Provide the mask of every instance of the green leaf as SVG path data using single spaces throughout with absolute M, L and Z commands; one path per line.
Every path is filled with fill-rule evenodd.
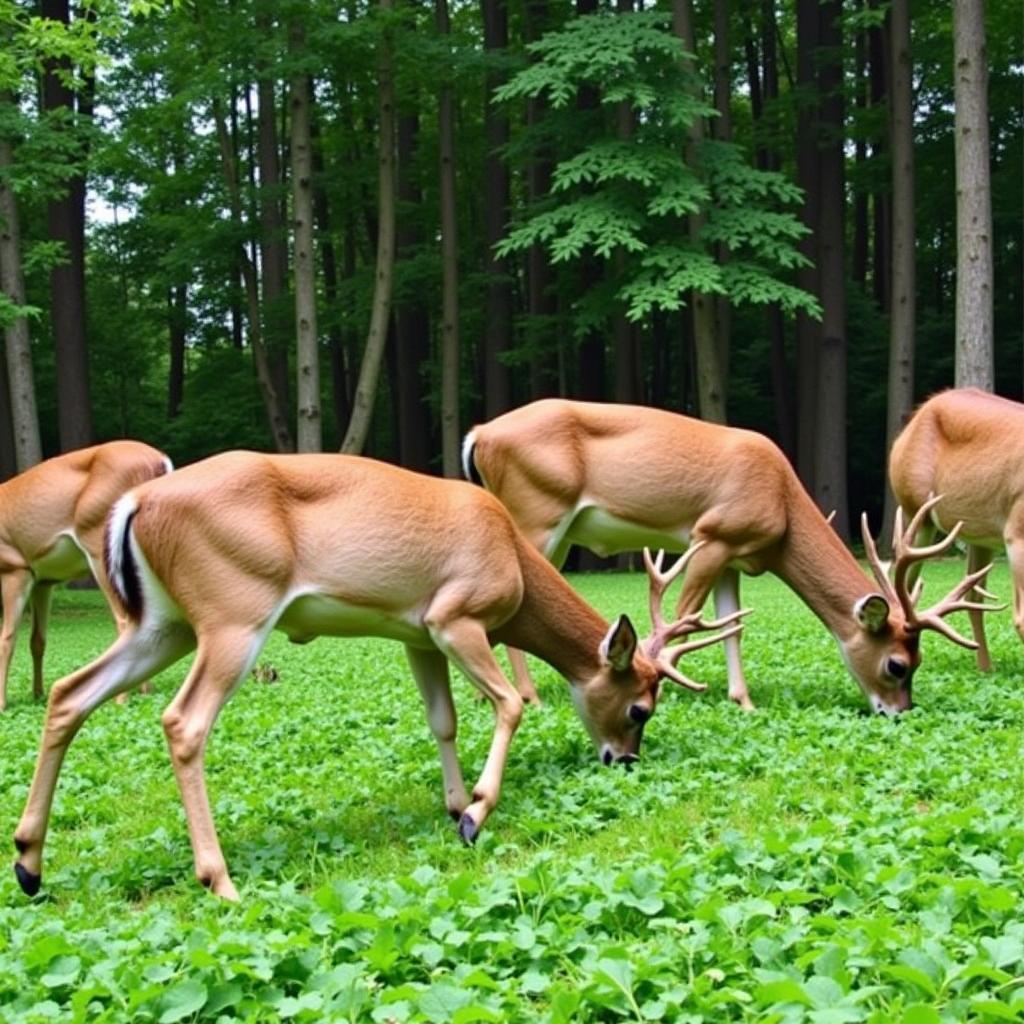
M 168 989 L 161 998 L 159 1006 L 161 1011 L 158 1019 L 161 1024 L 172 1024 L 196 1013 L 205 1005 L 208 995 L 207 986 L 196 980 L 186 980 Z

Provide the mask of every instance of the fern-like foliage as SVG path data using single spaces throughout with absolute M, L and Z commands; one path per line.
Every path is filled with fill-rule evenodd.
M 690 128 L 698 117 L 715 117 L 683 67 L 684 53 L 663 12 L 627 14 L 595 14 L 575 19 L 529 46 L 534 60 L 499 91 L 504 101 L 543 96 L 551 107 L 536 146 L 550 148 L 554 138 L 557 157 L 549 195 L 515 221 L 497 249 L 503 257 L 542 243 L 556 264 L 592 254 L 609 261 L 604 315 L 624 306 L 630 319 L 641 320 L 654 311 L 681 309 L 689 291 L 726 295 L 735 303 L 780 303 L 785 310 L 820 315 L 815 298 L 785 280 L 791 271 L 807 263 L 797 247 L 806 230 L 793 212 L 803 194 L 785 175 L 754 169 L 739 146 L 711 140 L 688 146 Z M 614 114 L 621 103 L 629 104 L 634 129 L 629 139 L 618 138 Z M 578 110 L 577 97 L 587 88 L 596 90 L 602 104 L 598 110 Z M 578 305 L 577 331 L 596 320 L 594 301 Z M 686 217 L 699 212 L 706 216 L 699 234 L 691 239 Z

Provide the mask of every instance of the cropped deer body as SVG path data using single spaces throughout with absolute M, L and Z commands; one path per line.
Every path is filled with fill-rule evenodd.
M 669 624 L 657 621 L 653 636 L 641 644 L 625 615 L 609 626 L 520 535 L 500 502 L 473 485 L 427 477 L 371 460 L 341 455 L 270 456 L 237 451 L 206 460 L 134 490 L 116 505 L 109 521 L 106 554 L 109 574 L 132 624 L 106 654 L 52 688 L 36 774 L 16 837 L 18 878 L 26 892 L 36 891 L 51 800 L 64 750 L 90 711 L 102 701 L 197 648 L 197 660 L 162 720 L 186 811 L 198 877 L 221 897 L 237 897 L 214 828 L 202 774 L 205 742 L 219 710 L 249 670 L 273 627 L 300 643 L 321 635 L 374 635 L 402 641 L 439 748 L 446 804 L 465 840 L 471 842 L 497 801 L 507 753 L 522 714 L 522 700 L 493 657 L 492 642 L 510 643 L 543 657 L 569 680 L 577 709 L 604 762 L 634 760 L 663 677 L 694 686 L 674 665 L 682 652 L 718 640 L 717 636 L 666 648 L 667 643 L 699 630 L 727 627 L 722 637 L 739 628 L 736 615 L 712 624 L 693 617 Z M 448 662 L 454 662 L 493 704 L 497 723 L 484 770 L 471 794 L 465 788 L 455 748 L 456 718 L 449 685 Z M 652 565 L 655 591 L 659 596 L 675 571 L 663 574 Z
M 977 572 L 991 562 L 993 552 L 1005 547 L 1013 580 L 1014 624 L 1024 639 L 1024 405 L 971 388 L 941 392 L 923 403 L 894 443 L 889 460 L 890 479 L 896 499 L 907 514 L 915 515 L 934 494 L 943 496 L 921 523 L 920 536 L 926 540 L 938 531 L 949 532 L 960 522 L 959 537 L 968 544 L 968 572 Z M 970 620 L 977 647 L 977 665 L 986 672 L 992 667 L 980 611 L 970 609 Z
M 134 486 L 171 471 L 170 461 L 158 450 L 136 441 L 114 441 L 51 458 L 0 485 L 0 583 L 2 587 L 3 623 L 0 638 L 0 711 L 5 707 L 7 677 L 18 625 L 27 604 L 31 601 L 33 617 L 31 644 L 34 696 L 41 697 L 43 690 L 43 661 L 53 585 L 92 572 L 114 609 L 120 630 L 124 620 L 108 586 L 102 558 L 105 518 L 116 500 Z
M 940 629 L 941 616 L 962 606 L 960 590 L 926 614 L 899 602 L 876 558 L 873 563 L 877 586 L 873 586 L 804 489 L 780 450 L 765 436 L 644 407 L 548 399 L 527 405 L 471 430 L 464 444 L 464 470 L 502 500 L 527 538 L 558 567 L 574 542 L 604 555 L 654 544 L 676 552 L 697 541 L 703 545 L 691 560 L 676 612 L 682 616 L 699 611 L 713 587 L 717 614 L 729 615 L 739 608 L 739 572 L 777 574 L 803 599 L 835 637 L 847 666 L 876 712 L 898 712 L 911 707 L 911 680 L 920 661 L 919 636 L 923 628 Z M 729 696 L 746 709 L 753 708 L 742 668 L 739 636 L 726 639 Z M 533 695 L 523 658 L 514 654 L 517 676 L 526 695 Z M 907 557 L 919 561 L 921 552 L 906 548 Z

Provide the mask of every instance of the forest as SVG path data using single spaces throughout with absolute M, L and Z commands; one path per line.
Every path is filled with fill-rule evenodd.
M 544 395 L 643 403 L 763 431 L 778 442 L 843 535 L 861 511 L 882 512 L 886 445 L 917 401 L 941 387 L 974 382 L 1019 400 L 1024 376 L 1021 305 L 1024 276 L 1022 25 L 1017 4 L 893 0 L 712 0 L 659 2 L 575 0 L 295 3 L 241 0 L 158 3 L 147 0 L 0 0 L 0 313 L 8 352 L 0 388 L 0 477 L 49 455 L 120 435 L 147 440 L 183 464 L 228 448 L 356 451 L 431 473 L 457 475 L 459 439 L 472 424 Z M 967 280 L 968 253 L 958 229 L 958 131 L 978 141 L 989 215 L 987 279 Z M 988 346 L 991 379 L 959 371 L 960 319 Z M 958 313 L 958 284 L 989 311 Z M 958 78 L 972 79 L 981 113 L 958 94 Z

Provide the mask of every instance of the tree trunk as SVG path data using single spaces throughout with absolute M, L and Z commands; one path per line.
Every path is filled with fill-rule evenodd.
M 697 400 L 700 417 L 711 422 L 726 423 L 725 405 L 726 385 L 717 330 L 715 296 L 694 291 L 691 294 L 691 308 L 696 368 Z M 673 29 L 689 55 L 694 55 L 696 49 L 692 7 L 690 0 L 672 0 Z M 686 161 L 692 165 L 695 161 L 694 153 L 704 138 L 704 126 L 702 118 L 696 118 L 691 126 Z M 705 214 L 691 214 L 688 219 L 690 239 L 697 239 L 706 221 Z M 697 74 L 692 56 L 685 59 L 684 66 L 691 75 Z
M 84 241 L 86 183 L 83 171 L 68 179 L 63 194 L 48 201 L 47 209 L 49 239 L 62 245 L 64 259 L 51 270 L 51 319 L 54 336 L 57 377 L 58 421 L 61 450 L 68 451 L 92 444 L 93 436 L 90 398 L 85 303 Z M 77 118 L 91 117 L 91 100 L 83 94 L 76 117 L 74 93 L 66 81 L 72 70 L 68 60 L 46 61 L 43 79 L 42 101 L 45 113 L 63 121 L 63 131 L 78 132 Z M 43 18 L 68 26 L 70 21 L 68 0 L 42 0 L 41 11 Z
M 864 167 L 867 157 L 867 140 L 864 129 L 860 127 L 854 141 L 854 159 L 857 185 L 853 198 L 853 219 L 852 278 L 863 290 L 866 284 L 869 241 L 869 195 L 864 178 Z M 863 116 L 868 104 L 869 88 L 867 77 L 867 50 L 865 29 L 857 28 L 855 37 L 853 90 L 859 123 L 863 125 Z M 862 7 L 865 0 L 858 0 L 858 6 Z
M 441 429 L 443 473 L 447 477 L 458 477 L 460 473 L 459 392 L 459 334 L 457 225 L 456 216 L 456 180 L 454 146 L 454 92 L 449 79 L 450 69 L 446 68 L 439 96 L 438 123 L 440 158 L 439 178 L 443 292 L 441 359 Z M 436 0 L 437 31 L 447 45 L 450 34 L 447 0 Z
M 389 326 L 393 286 L 395 217 L 394 88 L 392 64 L 392 43 L 390 25 L 386 23 L 381 32 L 378 57 L 379 207 L 375 280 L 370 323 L 358 380 L 353 398 L 353 413 L 340 451 L 347 453 L 361 453 L 365 445 L 377 392 L 377 387 Z M 377 0 L 384 18 L 389 18 L 394 0 Z
M 6 363 L 6 359 L 0 357 L 0 483 L 12 477 L 18 473 L 9 399 L 9 390 Z
M 878 308 L 884 312 L 888 310 L 891 290 L 890 229 L 891 217 L 890 198 L 886 189 L 874 193 L 872 197 L 872 252 L 872 271 L 873 293 Z M 876 25 L 869 28 L 870 82 L 870 97 L 873 108 L 888 104 L 890 70 L 889 47 L 885 26 Z M 885 131 L 880 131 L 872 141 L 872 155 L 876 158 L 885 158 L 889 143 Z M 872 4 L 877 6 L 877 0 L 871 0 Z
M 731 143 L 733 138 L 731 107 L 732 84 L 731 73 L 731 56 L 729 36 L 729 0 L 715 0 L 714 9 L 715 33 L 714 51 L 715 56 L 714 91 L 714 104 L 719 116 L 713 121 L 713 136 L 719 141 Z M 726 415 L 726 392 L 728 384 L 731 342 L 731 310 L 729 298 L 725 295 L 715 295 L 714 299 L 715 321 L 715 337 L 719 352 L 719 359 L 722 388 L 722 408 L 723 420 Z M 717 263 L 724 264 L 728 259 L 728 249 L 723 243 L 715 247 Z
M 533 400 L 558 394 L 560 340 L 555 323 L 558 307 L 557 297 L 553 293 L 553 272 L 543 244 L 535 243 L 528 249 L 526 262 L 528 327 L 531 345 L 530 374 L 530 393 Z M 527 169 L 526 191 L 529 205 L 534 205 L 550 191 L 552 172 L 552 156 L 548 146 L 544 145 L 537 150 Z M 549 11 L 548 0 L 527 0 L 524 13 L 524 36 L 527 43 L 537 41 L 548 27 Z M 526 108 L 526 125 L 531 128 L 543 122 L 547 108 L 546 99 L 541 95 L 528 100 Z
M 311 119 L 311 84 L 307 74 L 300 72 L 293 75 L 290 86 L 291 127 L 290 150 L 293 194 L 297 404 L 296 448 L 300 452 L 318 452 L 322 450 L 322 433 L 319 352 L 317 326 Z M 289 24 L 289 52 L 295 59 L 307 49 L 303 21 L 297 18 Z
M 320 241 L 319 247 L 324 287 L 325 306 L 329 313 L 327 326 L 328 346 L 331 370 L 331 393 L 335 427 L 339 440 L 350 418 L 348 356 L 340 323 L 341 311 L 339 307 L 337 259 L 331 229 L 330 209 L 324 184 L 325 168 L 313 90 L 310 85 L 310 94 L 313 105 L 311 119 L 313 190 L 314 214 Z
M 177 284 L 168 290 L 167 302 L 168 312 L 169 352 L 168 401 L 167 414 L 169 420 L 174 420 L 181 412 L 184 390 L 185 352 L 187 336 L 187 285 Z
M 264 344 L 282 414 L 289 419 L 291 385 L 288 362 L 293 326 L 288 291 L 288 243 L 282 208 L 284 183 L 280 165 L 277 125 L 276 81 L 262 60 L 257 65 L 258 82 L 257 149 L 259 174 L 260 261 Z M 260 14 L 256 19 L 257 30 L 263 38 L 273 38 L 274 28 L 270 15 Z
M 993 327 L 993 271 L 986 49 L 983 0 L 953 0 L 955 58 L 954 65 L 956 197 L 957 223 L 956 345 L 955 382 L 957 387 L 974 386 L 992 392 L 994 385 Z
M 419 296 L 409 296 L 395 308 L 395 342 L 397 349 L 395 373 L 395 388 L 397 396 L 399 459 L 403 466 L 423 472 L 429 472 L 432 452 L 432 430 L 424 368 L 430 357 L 429 319 L 426 307 Z M 398 120 L 398 197 L 405 216 L 400 219 L 397 231 L 397 252 L 399 261 L 410 258 L 422 240 L 410 213 L 419 209 L 423 201 L 422 192 L 414 168 L 419 136 L 419 116 L 409 113 Z
M 27 316 L 17 315 L 5 326 L 6 362 L 6 391 L 3 396 L 5 406 L 9 395 L 9 421 L 12 435 L 15 460 L 19 473 L 41 461 L 42 455 Z M 8 171 L 13 165 L 13 154 L 10 139 L 0 138 L 0 290 L 13 305 L 24 308 L 26 302 L 21 257 L 20 221 L 16 197 L 8 181 Z
M 509 369 L 500 358 L 512 345 L 512 292 L 508 261 L 494 256 L 494 247 L 504 235 L 510 203 L 510 187 L 508 166 L 502 151 L 509 141 L 509 120 L 505 106 L 494 103 L 493 94 L 508 77 L 503 71 L 490 69 L 486 74 L 484 124 L 487 152 L 484 170 L 485 232 L 485 272 L 488 280 L 486 296 L 483 347 L 484 417 L 490 419 L 512 407 Z M 484 45 L 487 52 L 503 59 L 508 47 L 508 16 L 506 0 L 482 0 Z
M 909 0 L 893 0 L 890 11 L 892 68 L 891 113 L 889 132 L 892 160 L 892 297 L 891 301 L 887 409 L 887 452 L 911 414 L 914 397 L 914 367 L 916 322 L 915 237 L 915 180 L 913 140 L 913 92 Z M 895 505 L 891 489 L 887 481 L 882 534 L 883 541 L 891 536 Z
M 815 461 L 815 496 L 819 506 L 825 513 L 836 509 L 835 529 L 843 539 L 849 536 L 847 489 L 846 401 L 847 369 L 844 247 L 845 235 L 844 150 L 842 72 L 842 0 L 827 0 L 820 5 L 819 78 L 822 98 L 821 119 L 823 140 L 820 151 L 820 191 L 819 252 L 823 317 L 821 328 L 822 339 L 819 362 L 817 421 L 818 444 Z
M 820 296 L 817 238 L 819 223 L 819 200 L 820 174 L 817 130 L 819 114 L 816 57 L 818 42 L 818 0 L 797 0 L 797 84 L 802 94 L 802 101 L 797 110 L 797 145 L 796 160 L 797 182 L 804 191 L 802 219 L 811 232 L 801 241 L 801 251 L 812 263 L 798 272 L 798 285 L 814 296 Z M 801 480 L 810 493 L 814 493 L 816 451 L 819 441 L 817 426 L 818 359 L 821 336 L 820 323 L 799 311 L 796 318 L 797 394 L 797 469 Z

